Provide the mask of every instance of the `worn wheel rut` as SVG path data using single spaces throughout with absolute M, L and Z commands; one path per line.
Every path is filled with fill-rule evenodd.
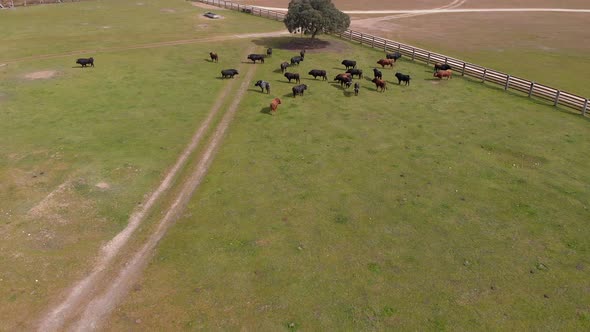
M 165 41 L 150 43 L 121 47 L 116 47 L 82 50 L 78 50 L 57 54 L 48 54 L 17 58 L 5 60 L 0 60 L 3 65 L 19 62 L 26 61 L 49 59 L 65 57 L 77 55 L 116 52 L 131 50 L 156 48 L 191 44 L 205 42 L 226 41 L 236 39 L 253 38 L 274 37 L 284 35 L 289 35 L 289 31 L 273 31 L 275 32 L 261 33 L 251 33 L 227 35 L 205 38 Z
M 115 282 L 109 284 L 108 295 L 94 299 L 102 290 L 95 287 L 105 279 L 107 274 L 106 270 L 111 267 L 115 258 L 141 223 L 151 211 L 154 205 L 172 186 L 175 178 L 186 165 L 189 158 L 196 150 L 204 136 L 208 132 L 211 125 L 236 81 L 229 80 L 228 86 L 223 89 L 205 120 L 194 134 L 190 142 L 159 186 L 148 198 L 144 205 L 132 214 L 126 228 L 105 245 L 101 249 L 98 259 L 90 274 L 72 286 L 61 303 L 50 309 L 48 313 L 42 318 L 38 327 L 39 331 L 51 331 L 62 330 L 65 323 L 77 315 L 90 303 L 83 316 L 93 324 L 78 328 L 87 329 L 99 324 L 101 318 L 105 316 L 119 300 L 128 285 L 126 280 L 131 280 L 142 270 L 148 256 L 174 219 L 183 208 L 190 197 L 201 181 L 223 136 L 254 73 L 255 66 L 251 66 L 237 94 L 233 95 L 234 101 L 218 126 L 212 139 L 205 149 L 194 172 L 182 187 L 182 191 L 159 224 L 156 230 L 142 249 L 131 261 L 127 263 Z M 117 284 L 117 290 L 114 294 L 110 290 Z
M 74 326 L 74 331 L 85 331 L 98 329 L 101 323 L 129 291 L 149 261 L 154 249 L 170 227 L 184 209 L 195 191 L 201 183 L 208 169 L 229 125 L 232 120 L 240 102 L 247 90 L 255 72 L 255 66 L 251 66 L 238 91 L 234 96 L 233 102 L 223 117 L 207 147 L 200 157 L 197 165 L 189 178 L 184 184 L 180 193 L 159 223 L 156 230 L 142 247 L 122 269 L 116 278 L 102 294 L 91 301 L 80 319 Z

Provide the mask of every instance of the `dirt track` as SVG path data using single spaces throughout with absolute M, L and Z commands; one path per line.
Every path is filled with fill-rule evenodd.
M 46 315 L 42 317 L 38 326 L 38 331 L 50 331 L 63 330 L 65 324 L 88 306 L 84 313 L 84 319 L 77 323 L 79 329 L 85 330 L 99 325 L 100 319 L 107 315 L 128 288 L 129 283 L 142 269 L 153 249 L 191 196 L 200 183 L 225 132 L 241 98 L 247 89 L 255 67 L 251 66 L 244 81 L 230 108 L 217 128 L 213 138 L 202 155 L 197 167 L 190 178 L 183 186 L 182 191 L 145 245 L 134 257 L 132 261 L 126 264 L 114 283 L 106 283 L 112 286 L 100 298 L 96 298 L 101 291 L 96 285 L 104 281 L 106 277 L 108 268 L 112 266 L 114 259 L 125 245 L 131 236 L 146 217 L 155 203 L 169 190 L 175 177 L 186 164 L 188 159 L 194 152 L 221 107 L 226 96 L 231 90 L 235 81 L 231 80 L 217 99 L 208 116 L 193 136 L 190 143 L 170 170 L 160 185 L 149 197 L 145 204 L 131 215 L 128 226 L 103 247 L 95 265 L 91 273 L 71 287 L 60 303 L 49 309 Z M 189 40 L 195 42 L 216 40 L 220 41 L 239 38 L 252 38 L 283 35 L 283 31 L 270 33 L 233 35 L 228 37 L 216 37 L 198 40 Z M 115 50 L 156 47 L 182 44 L 188 41 L 174 41 L 120 48 Z M 55 57 L 64 55 L 52 55 Z
M 245 78 L 237 93 L 233 95 L 234 100 L 216 130 L 212 139 L 204 152 L 191 176 L 184 184 L 180 194 L 159 223 L 157 229 L 143 246 L 124 267 L 117 277 L 101 295 L 93 299 L 88 305 L 82 316 L 74 326 L 74 330 L 79 331 L 97 330 L 101 323 L 128 292 L 147 264 L 155 248 L 166 232 L 183 210 L 202 181 L 209 167 L 218 148 L 243 96 L 246 92 L 252 79 L 256 66 L 250 66 Z
M 49 54 L 10 59 L 0 61 L 4 65 L 18 62 L 27 61 L 48 59 L 57 58 L 90 53 L 99 53 L 116 52 L 130 50 L 155 48 L 182 45 L 205 42 L 224 41 L 236 39 L 271 37 L 291 34 L 287 31 L 273 31 L 275 32 L 261 33 L 237 34 L 212 37 L 208 38 L 167 41 L 158 42 L 121 47 L 115 47 L 99 49 L 83 50 L 79 50 L 57 54 Z

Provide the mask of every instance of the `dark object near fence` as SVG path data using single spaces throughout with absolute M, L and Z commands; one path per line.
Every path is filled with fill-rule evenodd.
M 449 70 L 453 68 L 450 65 L 446 64 L 436 63 L 434 66 L 434 72 L 436 72 L 440 70 Z
M 267 56 L 271 57 L 272 55 L 273 50 L 272 48 L 268 48 L 266 53 L 267 55 Z
M 346 69 L 355 68 L 356 68 L 356 61 L 352 60 L 344 60 L 340 63 L 346 67 Z
M 395 76 L 398 80 L 398 85 L 401 84 L 402 81 L 405 82 L 405 85 L 409 85 L 410 83 L 411 78 L 410 75 L 406 75 L 398 72 L 395 75 Z
M 395 52 L 393 53 L 387 53 L 386 56 L 387 59 L 393 59 L 395 63 L 400 57 L 401 59 L 402 55 L 400 52 Z

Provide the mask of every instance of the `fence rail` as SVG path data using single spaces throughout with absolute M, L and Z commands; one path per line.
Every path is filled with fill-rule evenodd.
M 0 0 L 0 9 L 5 9 L 13 7 L 25 6 L 32 5 L 49 4 L 53 4 L 70 2 L 91 1 L 89 0 Z
M 446 63 L 453 67 L 455 73 L 474 78 L 486 82 L 496 84 L 507 90 L 513 90 L 525 94 L 529 97 L 536 97 L 550 102 L 555 106 L 561 105 L 580 112 L 585 117 L 590 103 L 587 98 L 508 74 L 441 54 L 365 33 L 352 30 L 347 30 L 336 36 L 359 44 L 374 48 L 381 49 L 386 52 L 399 52 L 413 61 L 421 61 L 427 64 L 436 63 Z M 218 0 L 191 0 L 220 7 L 239 11 L 280 21 L 284 19 L 286 13 L 250 6 L 237 4 L 230 1 Z

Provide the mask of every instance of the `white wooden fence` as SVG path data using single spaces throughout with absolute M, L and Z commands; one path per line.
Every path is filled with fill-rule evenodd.
M 427 64 L 436 63 L 446 63 L 453 67 L 456 73 L 500 86 L 505 90 L 514 90 L 525 94 L 529 97 L 536 97 L 547 101 L 556 106 L 560 105 L 579 112 L 585 117 L 588 110 L 589 104 L 588 98 L 583 97 L 548 86 L 533 82 L 519 77 L 467 62 L 451 57 L 369 34 L 351 30 L 347 30 L 337 36 L 343 39 L 358 43 L 373 48 L 381 49 L 385 52 L 399 52 L 413 61 L 421 61 Z M 282 21 L 286 13 L 221 0 L 191 0 L 224 8 L 243 12 L 253 15 Z

